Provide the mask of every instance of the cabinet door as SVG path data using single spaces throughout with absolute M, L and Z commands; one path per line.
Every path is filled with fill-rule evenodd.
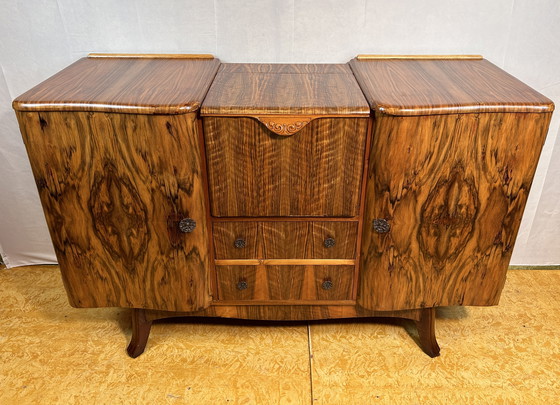
M 176 115 L 148 115 L 76 112 L 19 112 L 18 117 L 62 274 L 71 304 L 77 307 L 93 307 L 112 306 L 184 311 L 201 309 L 209 305 L 210 299 L 208 268 L 208 237 L 198 129 L 195 114 Z M 179 228 L 180 221 L 188 218 L 193 221 L 183 221 L 183 231 Z
M 493 305 L 498 303 L 529 190 L 550 119 L 550 113 L 499 113 L 405 117 L 380 116 L 376 120 L 370 157 L 360 265 L 360 282 L 358 302 L 367 309 L 390 310 L 452 305 Z
M 359 215 L 360 192 L 363 172 L 367 118 L 321 118 L 315 119 L 291 136 L 279 136 L 253 117 L 203 117 L 209 176 L 209 188 L 212 215 L 219 217 L 237 216 L 260 217 L 290 216 L 351 217 Z

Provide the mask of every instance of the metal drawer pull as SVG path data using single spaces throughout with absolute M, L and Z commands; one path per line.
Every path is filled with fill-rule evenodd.
M 335 246 L 335 239 L 331 237 L 329 237 L 324 240 L 324 247 L 326 248 L 330 248 Z
M 333 284 L 331 280 L 324 280 L 322 284 L 322 288 L 325 290 L 330 290 L 333 286 Z
M 235 240 L 234 243 L 235 248 L 236 248 L 240 249 L 246 247 L 246 243 L 244 239 L 240 238 L 239 238 Z
M 237 289 L 240 290 L 244 290 L 248 288 L 248 283 L 246 281 L 242 280 L 237 283 Z
M 179 222 L 178 227 L 179 225 L 179 230 L 184 233 L 191 233 L 196 227 L 196 223 L 193 219 L 189 218 L 184 218 Z

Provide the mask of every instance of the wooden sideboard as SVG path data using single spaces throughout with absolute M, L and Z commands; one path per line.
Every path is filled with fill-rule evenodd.
M 75 307 L 132 307 L 133 333 L 128 352 L 133 358 L 143 353 L 153 320 L 181 315 L 268 320 L 307 320 L 380 316 L 410 318 L 418 325 L 421 348 L 432 357 L 439 354 L 434 328 L 436 307 L 454 305 L 497 305 L 506 277 L 506 272 L 536 166 L 554 107 L 551 101 L 479 56 L 359 56 L 346 64 L 223 64 L 209 55 L 94 55 L 81 59 L 13 101 L 70 302 Z

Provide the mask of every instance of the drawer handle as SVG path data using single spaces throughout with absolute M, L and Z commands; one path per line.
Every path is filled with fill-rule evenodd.
M 196 221 L 190 218 L 184 218 L 179 222 L 178 227 L 179 225 L 179 230 L 184 233 L 189 233 L 193 232 L 196 227 Z
M 328 280 L 324 280 L 322 284 L 322 288 L 325 290 L 329 290 L 332 289 L 333 285 L 333 282 L 331 280 L 327 279 Z
M 237 283 L 237 289 L 240 290 L 244 290 L 248 288 L 248 283 L 244 280 L 242 280 Z
M 374 219 L 373 222 L 373 227 L 375 231 L 376 232 L 381 234 L 390 232 L 391 227 L 389 223 L 386 219 Z
M 330 248 L 334 247 L 336 243 L 334 238 L 330 237 L 329 237 L 324 240 L 324 247 L 326 248 Z
M 246 243 L 244 239 L 240 238 L 239 238 L 235 240 L 234 243 L 235 248 L 241 249 L 246 247 Z

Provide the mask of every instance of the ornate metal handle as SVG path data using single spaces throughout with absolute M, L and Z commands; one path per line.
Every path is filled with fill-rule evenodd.
M 189 233 L 193 232 L 196 227 L 196 223 L 193 219 L 189 218 L 184 218 L 179 222 L 178 226 L 180 231 L 184 233 Z
M 242 280 L 237 283 L 237 289 L 240 290 L 244 290 L 248 288 L 248 283 L 244 280 Z
M 375 231 L 376 232 L 381 234 L 390 232 L 391 227 L 389 223 L 386 219 L 374 219 L 373 222 L 373 227 Z
M 236 248 L 240 249 L 245 247 L 246 245 L 245 239 L 239 238 L 235 240 L 234 243 L 235 248 Z
M 330 248 L 335 246 L 335 239 L 331 237 L 329 237 L 324 240 L 324 247 L 326 248 Z
M 330 290 L 333 286 L 333 282 L 329 279 L 325 280 L 324 280 L 322 284 L 322 288 L 325 290 Z

